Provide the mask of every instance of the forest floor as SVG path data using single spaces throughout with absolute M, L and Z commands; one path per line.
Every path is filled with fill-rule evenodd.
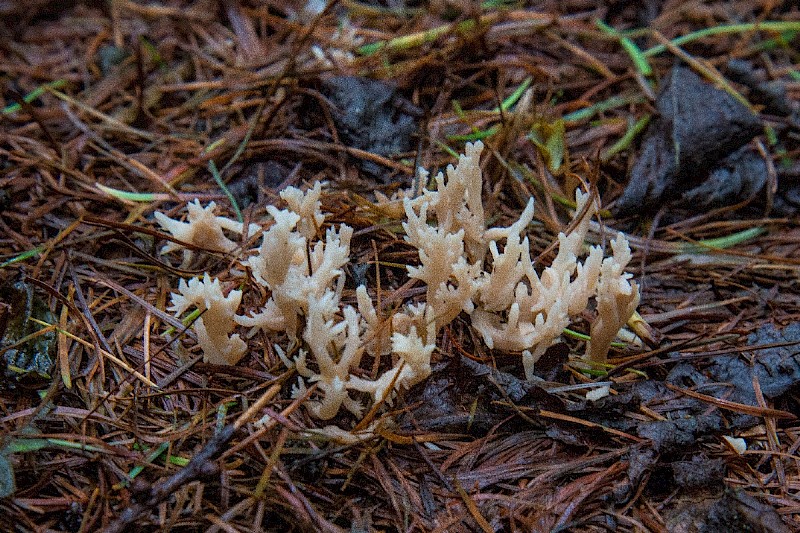
M 0 531 L 670 531 L 800 531 L 800 216 L 800 11 L 789 2 L 595 2 L 587 0 L 516 2 L 335 2 L 329 5 L 243 0 L 69 2 L 0 0 L 0 351 Z M 424 296 L 405 268 L 420 260 L 403 238 L 403 212 L 377 200 L 373 190 L 388 196 L 418 184 L 420 167 L 435 172 L 456 161 L 468 141 L 483 141 L 484 207 L 490 225 L 508 226 L 534 197 L 535 217 L 527 232 L 538 270 L 554 259 L 559 231 L 568 231 L 575 188 L 591 191 L 603 206 L 586 240 L 606 247 L 615 231 L 625 232 L 634 254 L 628 269 L 642 292 L 635 332 L 615 343 L 606 366 L 591 368 L 581 362 L 594 309 L 583 312 L 535 366 L 537 380 L 525 380 L 520 355 L 487 348 L 465 312 L 439 332 L 430 378 L 357 416 L 347 411 L 321 422 L 305 406 L 320 394 L 312 387 L 297 394 L 298 369 L 284 365 L 287 336 L 261 332 L 247 340 L 248 352 L 235 366 L 204 363 L 190 315 L 172 316 L 168 307 L 180 281 L 209 271 L 228 291 L 242 286 L 243 260 L 258 235 L 225 254 L 195 247 L 192 262 L 161 250 L 170 238 L 152 217 L 157 210 L 181 219 L 188 201 L 217 202 L 217 214 L 269 227 L 268 205 L 284 206 L 278 191 L 325 181 L 322 229 L 345 223 L 354 228 L 342 299 L 352 304 L 357 283 L 365 283 L 389 311 Z M 350 440 L 324 426 L 370 431 Z M 389 359 L 377 359 L 364 375 L 392 367 Z M 269 297 L 264 291 L 244 296 L 247 306 Z

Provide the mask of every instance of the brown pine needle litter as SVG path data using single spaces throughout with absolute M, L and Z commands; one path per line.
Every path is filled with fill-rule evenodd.
M 800 348 L 800 227 L 797 208 L 800 143 L 800 18 L 790 2 L 682 2 L 652 13 L 635 2 L 398 2 L 265 2 L 257 0 L 61 2 L 0 2 L 0 531 L 653 531 L 800 531 Z M 431 185 L 417 167 L 436 172 L 455 162 L 467 142 L 482 141 L 483 197 L 487 227 L 509 227 L 534 197 L 534 219 L 525 230 L 538 273 L 556 257 L 558 231 L 568 231 L 577 187 L 598 199 L 600 216 L 590 226 L 586 244 L 609 248 L 619 230 L 629 239 L 634 256 L 628 267 L 643 294 L 637 313 L 614 342 L 606 364 L 590 364 L 582 359 L 596 308 L 586 309 L 534 365 L 535 379 L 526 381 L 519 353 L 490 349 L 464 312 L 438 331 L 429 379 L 322 422 L 309 413 L 324 383 L 298 384 L 304 337 L 236 327 L 248 350 L 234 366 L 205 363 L 197 324 L 212 315 L 200 309 L 176 317 L 169 309 L 180 280 L 211 273 L 226 294 L 242 291 L 242 309 L 261 309 L 272 295 L 242 263 L 273 223 L 266 207 L 286 207 L 278 192 L 322 181 L 325 222 L 312 228 L 319 238 L 342 223 L 354 228 L 341 303 L 356 306 L 358 285 L 366 284 L 381 323 L 367 344 L 388 333 L 406 305 L 424 301 L 427 289 L 405 269 L 419 264 L 418 251 L 405 240 L 403 203 L 392 194 Z M 759 115 L 764 131 L 749 145 L 764 163 L 764 189 L 700 211 L 667 203 L 614 218 L 644 136 L 659 121 L 658 88 L 677 63 Z M 180 220 L 194 198 L 245 227 L 225 250 L 176 239 L 154 220 L 155 211 Z M 387 354 L 357 368 L 358 379 L 373 381 L 396 362 Z M 187 256 L 160 252 L 169 243 L 187 248 Z

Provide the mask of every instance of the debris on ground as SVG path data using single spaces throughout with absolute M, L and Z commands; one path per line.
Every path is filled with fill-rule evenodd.
M 798 383 L 800 379 L 800 246 L 799 23 L 791 2 L 609 3 L 546 0 L 533 7 L 514 4 L 382 1 L 330 3 L 179 0 L 94 2 L 0 1 L 0 325 L 0 516 L 17 531 L 526 531 L 625 532 L 800 531 Z M 642 293 L 638 311 L 616 335 L 604 339 L 605 361 L 584 359 L 600 315 L 614 323 L 611 300 L 578 308 L 567 330 L 556 326 L 533 358 L 534 332 L 553 317 L 554 294 L 602 262 L 624 238 L 631 247 L 626 269 Z M 436 292 L 412 275 L 423 267 L 418 243 L 409 244 L 407 208 L 420 209 L 422 190 L 428 217 L 416 211 L 415 232 L 460 241 L 469 227 L 492 228 L 490 253 L 446 272 Z M 268 326 L 288 317 L 270 307 L 279 286 L 290 319 L 291 290 L 251 260 L 284 264 L 312 288 L 314 273 L 333 272 L 336 308 L 315 300 L 316 326 L 307 328 L 310 311 L 296 312 L 294 337 Z M 426 332 L 440 317 L 415 314 L 430 298 L 458 297 L 456 277 L 476 284 L 496 271 L 515 281 L 497 291 L 518 300 L 535 286 L 542 297 L 519 306 L 487 307 L 494 294 L 457 308 L 435 332 Z M 471 161 L 485 179 L 470 192 L 485 208 L 473 221 L 455 200 L 448 211 L 438 204 L 445 183 L 434 179 L 478 140 L 485 150 Z M 237 364 L 204 358 L 203 344 L 233 339 Z M 286 224 L 292 253 L 254 252 L 267 233 L 277 238 Z M 175 317 L 175 295 L 207 274 L 191 309 Z M 323 421 L 311 415 L 324 392 L 349 404 Z M 204 211 L 187 243 L 167 229 L 185 227 L 189 203 Z M 559 255 L 568 242 L 577 258 L 596 245 L 601 261 L 587 265 Z M 415 380 L 407 363 L 413 352 L 424 353 L 427 379 Z M 486 331 L 514 329 L 517 345 L 473 327 L 480 310 Z M 341 374 L 341 360 L 367 353 L 376 352 Z M 340 234 L 336 267 L 323 259 Z M 588 193 L 586 227 L 575 191 Z M 356 308 L 369 326 L 343 324 Z M 470 230 L 471 248 L 483 250 L 483 236 Z M 379 349 L 394 337 L 404 351 Z M 166 227 L 156 223 L 156 211 L 173 220 Z M 567 277 L 546 271 L 557 261 Z M 349 247 L 340 246 L 346 224 Z

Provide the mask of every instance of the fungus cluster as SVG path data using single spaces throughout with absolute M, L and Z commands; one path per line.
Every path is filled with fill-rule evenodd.
M 582 261 L 583 243 L 596 207 L 583 192 L 576 193 L 578 219 L 571 234 L 560 233 L 558 254 L 550 266 L 536 272 L 526 231 L 533 218 L 533 199 L 517 221 L 508 227 L 486 228 L 481 197 L 482 177 L 479 162 L 482 142 L 468 144 L 457 165 L 434 177 L 435 187 L 403 200 L 405 240 L 418 250 L 419 266 L 408 266 L 408 275 L 426 284 L 425 301 L 405 304 L 389 318 L 377 311 L 365 286 L 357 287 L 355 307 L 341 302 L 353 230 L 345 224 L 325 230 L 324 239 L 317 239 L 325 220 L 320 201 L 322 183 L 304 192 L 291 186 L 280 193 L 288 208 L 267 207 L 272 223 L 263 231 L 260 247 L 245 252 L 242 264 L 270 296 L 259 310 L 238 310 L 242 294 L 234 289 L 225 296 L 218 281 L 207 276 L 181 282 L 169 308 L 178 316 L 194 305 L 205 312 L 194 324 L 206 361 L 235 364 L 246 351 L 245 341 L 232 332 L 237 325 L 249 328 L 248 338 L 258 331 L 285 332 L 297 354 L 291 360 L 281 346 L 275 347 L 285 364 L 295 367 L 299 376 L 293 393 L 305 395 L 309 384 L 316 383 L 313 399 L 306 404 L 311 415 L 328 421 L 343 408 L 360 417 L 365 402 L 391 402 L 396 391 L 408 388 L 430 376 L 438 331 L 464 312 L 489 349 L 521 353 L 526 376 L 532 379 L 534 363 L 594 297 L 598 316 L 593 323 L 586 358 L 603 362 L 619 329 L 629 320 L 639 302 L 639 290 L 624 271 L 632 255 L 621 232 L 611 243 L 612 255 L 604 258 L 600 246 L 590 247 Z M 213 204 L 204 209 L 198 203 L 190 204 L 188 222 L 178 222 L 157 214 L 157 221 L 178 239 L 196 243 L 198 231 L 219 251 L 231 251 L 236 245 L 225 237 L 222 230 L 241 234 L 243 225 L 213 214 Z M 372 379 L 368 369 L 389 368 Z M 249 235 L 262 231 L 260 226 L 250 225 Z M 165 251 L 177 249 L 173 243 Z

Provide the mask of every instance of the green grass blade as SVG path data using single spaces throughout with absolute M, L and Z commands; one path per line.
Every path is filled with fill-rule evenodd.
M 0 269 L 4 268 L 8 266 L 28 259 L 36 256 L 40 254 L 45 248 L 40 246 L 30 250 L 21 253 L 14 257 L 0 264 Z
M 508 111 L 511 107 L 517 103 L 524 93 L 530 86 L 532 82 L 533 77 L 529 77 L 525 79 L 515 91 L 500 104 L 499 109 L 497 107 L 492 110 L 496 113 L 501 111 Z
M 758 31 L 770 31 L 779 33 L 786 32 L 800 31 L 800 21 L 761 21 L 763 22 L 722 25 L 695 31 L 672 40 L 671 44 L 678 46 L 707 37 L 723 34 L 736 33 L 742 33 Z M 660 44 L 652 47 L 642 53 L 646 57 L 652 57 L 661 54 L 667 50 L 666 44 Z
M 368 56 L 380 51 L 404 50 L 425 44 L 434 41 L 443 35 L 451 31 L 455 31 L 461 33 L 465 33 L 470 31 L 476 27 L 476 22 L 473 18 L 461 22 L 454 26 L 449 24 L 430 29 L 423 32 L 419 32 L 399 37 L 386 41 L 380 41 L 373 43 L 367 44 L 357 48 L 357 53 L 361 55 Z
M 99 183 L 95 183 L 96 187 L 102 191 L 102 192 L 119 200 L 135 202 L 142 202 L 146 203 L 155 201 L 157 198 L 156 194 L 152 193 L 141 193 L 125 191 L 109 187 Z
M 56 89 L 63 88 L 67 82 L 63 78 L 49 83 L 41 85 L 23 97 L 24 103 L 31 103 L 37 99 L 43 94 L 51 89 Z M 7 114 L 13 113 L 19 111 L 22 107 L 20 103 L 14 103 L 3 108 L 2 113 Z
M 628 148 L 636 137 L 649 123 L 651 119 L 651 115 L 647 114 L 642 117 L 631 126 L 621 138 L 601 154 L 601 160 L 605 162 L 618 153 Z
M 708 251 L 710 249 L 726 249 L 737 245 L 747 241 L 765 233 L 766 229 L 762 227 L 756 227 L 743 230 L 727 236 L 697 241 L 696 243 L 680 243 L 678 247 L 677 253 L 700 253 Z
M 595 24 L 605 33 L 619 39 L 621 45 L 631 58 L 636 68 L 643 76 L 648 77 L 652 75 L 652 68 L 649 63 L 647 58 L 633 41 L 629 38 L 623 35 L 614 28 L 606 24 L 601 19 L 596 19 Z
M 208 168 L 212 175 L 215 181 L 226 196 L 230 202 L 235 212 L 238 221 L 243 223 L 243 216 L 241 211 L 235 198 L 222 179 L 219 171 L 214 161 L 209 159 Z
M 645 101 L 643 95 L 630 95 L 628 96 L 613 96 L 603 101 L 597 103 L 589 107 L 577 110 L 568 114 L 563 117 L 565 122 L 570 123 L 578 122 L 590 118 L 596 114 L 634 103 L 641 103 Z

